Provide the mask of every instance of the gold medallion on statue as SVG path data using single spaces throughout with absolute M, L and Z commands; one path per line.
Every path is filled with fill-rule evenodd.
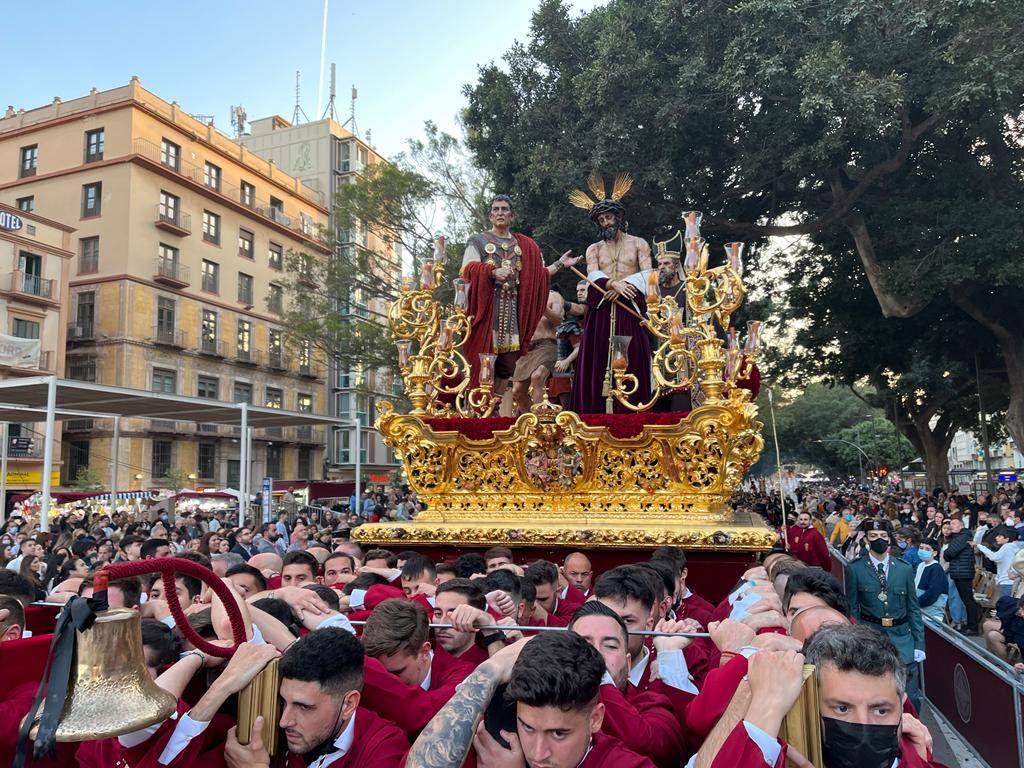
M 487 243 L 484 248 L 485 252 L 492 255 L 496 253 L 497 249 L 494 243 Z
M 520 256 L 522 255 L 522 250 L 521 248 L 518 244 L 514 246 L 513 251 L 515 255 Z

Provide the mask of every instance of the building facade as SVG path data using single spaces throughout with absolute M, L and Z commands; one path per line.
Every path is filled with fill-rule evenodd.
M 365 142 L 331 119 L 293 125 L 278 115 L 253 121 L 248 133 L 237 140 L 263 158 L 268 159 L 332 201 L 340 187 L 355 180 L 367 166 L 386 161 Z M 399 466 L 392 451 L 386 446 L 373 426 L 376 403 L 383 399 L 394 399 L 395 380 L 389 372 L 366 370 L 348 370 L 329 360 L 325 392 L 329 415 L 351 420 L 352 426 L 334 426 L 327 447 L 328 475 L 339 480 L 353 480 L 355 475 L 356 422 L 358 422 L 361 475 L 364 482 L 385 482 Z M 375 259 L 375 274 L 362 277 L 396 286 L 400 277 L 400 254 L 365 226 L 354 231 L 339 233 L 337 248 L 364 248 L 386 257 Z M 340 303 L 338 311 L 355 319 L 374 319 L 385 324 L 389 304 L 378 292 L 372 295 L 357 284 L 347 302 Z M 329 231 L 338 231 L 332 218 Z
M 280 321 L 284 259 L 289 252 L 326 252 L 317 231 L 328 219 L 323 196 L 216 130 L 150 92 L 135 78 L 126 86 L 26 111 L 10 109 L 0 122 L 0 202 L 74 224 L 66 333 L 66 375 L 70 379 L 325 414 L 324 366 L 311 349 L 287 349 Z M 133 478 L 132 487 L 162 486 L 170 474 L 199 486 L 238 487 L 239 465 L 238 429 L 168 420 L 122 419 L 119 461 L 121 476 Z M 255 431 L 251 477 L 302 479 L 323 477 L 324 430 L 306 427 Z M 63 483 L 70 483 L 82 466 L 109 467 L 112 421 L 98 419 L 64 422 Z
M 969 485 L 983 488 L 986 484 L 986 467 L 983 447 L 980 439 L 970 432 L 959 431 L 955 434 L 948 453 L 951 483 L 955 486 Z M 999 475 L 1024 477 L 1024 456 L 1016 448 L 1012 440 L 992 440 L 989 447 L 990 462 L 997 484 Z
M 0 379 L 51 374 L 64 375 L 67 310 L 69 302 L 69 267 L 73 257 L 72 240 L 73 228 L 35 213 L 27 201 L 20 201 L 22 208 L 0 203 Z M 8 430 L 6 488 L 10 490 L 36 489 L 41 485 L 44 444 L 44 424 L 40 423 L 10 424 Z M 54 440 L 53 457 L 61 456 L 59 429 Z M 59 483 L 59 469 L 54 475 L 54 484 Z

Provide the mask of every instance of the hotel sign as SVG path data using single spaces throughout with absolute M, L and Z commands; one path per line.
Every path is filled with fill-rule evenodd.
M 15 231 L 20 230 L 23 225 L 23 221 L 19 216 L 7 211 L 0 210 L 0 230 Z

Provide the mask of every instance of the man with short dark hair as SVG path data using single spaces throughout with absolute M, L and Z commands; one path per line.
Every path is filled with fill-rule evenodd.
M 248 598 L 266 590 L 267 586 L 266 579 L 260 570 L 246 563 L 229 568 L 225 577 L 232 582 L 244 598 Z
M 452 700 L 433 718 L 414 743 L 407 764 L 419 768 L 460 768 L 473 745 L 480 765 L 513 765 L 537 768 L 654 768 L 654 763 L 632 751 L 602 731 L 606 708 L 600 697 L 601 681 L 606 672 L 605 662 L 592 645 L 574 632 L 549 632 L 507 647 L 479 666 L 459 688 Z M 482 715 L 494 696 L 501 695 L 499 686 L 507 686 L 503 696 L 514 704 L 515 732 L 500 731 L 509 748 L 505 748 L 482 726 L 476 727 L 477 718 Z
M 559 578 L 558 568 L 551 562 L 544 560 L 537 560 L 526 569 L 525 576 L 536 587 L 536 605 L 546 613 L 546 624 L 550 626 L 566 626 L 574 611 L 585 600 L 580 592 L 574 588 L 567 590 L 564 597 L 560 597 Z
M 409 743 L 400 729 L 360 705 L 364 657 L 359 641 L 348 631 L 336 628 L 326 628 L 315 631 L 293 643 L 281 657 L 279 664 L 281 708 L 279 726 L 283 729 L 288 750 L 286 768 L 303 768 L 308 765 L 338 768 L 398 768 L 402 763 Z M 213 717 L 228 698 L 242 690 L 269 661 L 279 654 L 272 646 L 247 644 L 241 645 L 222 673 L 195 705 L 184 715 L 161 756 L 161 763 L 191 764 L 198 755 L 197 737 L 205 732 Z M 235 729 L 228 731 L 223 755 L 229 768 L 251 768 L 270 765 L 270 759 L 257 729 L 248 745 L 240 745 Z
M 607 667 L 607 673 L 602 680 L 600 697 L 606 711 L 602 731 L 620 740 L 626 746 L 665 768 L 677 768 L 683 760 L 685 747 L 681 726 L 674 713 L 672 700 L 665 695 L 651 691 L 641 692 L 629 684 L 630 657 L 628 651 L 628 631 L 624 622 L 615 611 L 598 601 L 588 601 L 578 608 L 571 620 L 569 628 L 581 636 L 600 653 Z
M 511 550 L 505 547 L 496 546 L 486 550 L 483 556 L 486 563 L 486 572 L 489 573 L 496 569 L 506 565 L 511 565 L 513 562 L 513 556 Z
M 367 619 L 362 637 L 367 657 L 364 698 L 368 707 L 396 723 L 409 733 L 414 733 L 423 727 L 454 693 L 456 687 L 473 669 L 471 664 L 455 658 L 441 649 L 433 650 L 429 641 L 429 619 L 422 605 L 403 599 L 387 599 L 378 604 Z
M 7 641 L 21 639 L 25 628 L 25 608 L 18 599 L 10 595 L 0 595 L 0 644 Z
M 12 572 L 5 569 L 0 569 L 0 595 L 7 595 L 16 598 L 23 606 L 27 606 L 35 601 L 35 589 L 31 582 L 25 577 L 16 572 Z
M 354 558 L 351 555 L 340 552 L 334 552 L 326 558 L 323 564 L 324 574 L 324 583 L 330 587 L 344 580 L 346 582 L 351 580 L 356 574 L 356 566 Z
M 796 525 L 789 527 L 786 532 L 788 548 L 793 557 L 808 565 L 818 567 L 827 570 L 831 567 L 831 558 L 824 536 L 814 527 L 811 514 L 805 511 L 799 513 L 796 520 Z
M 171 556 L 171 551 L 170 542 L 164 539 L 154 538 L 145 540 L 140 549 L 140 560 L 163 558 Z
M 430 596 L 433 592 L 435 587 L 436 571 L 433 561 L 424 555 L 412 552 L 405 560 L 401 567 L 400 575 L 402 588 L 407 596 L 422 594 Z
M 455 578 L 438 586 L 434 599 L 433 622 L 437 624 L 453 624 L 452 629 L 435 629 L 436 644 L 453 656 L 476 666 L 505 645 L 504 638 L 493 615 L 486 611 L 487 603 L 483 592 L 476 582 L 467 579 Z
M 287 553 L 282 561 L 281 586 L 301 586 L 308 583 L 316 583 L 319 570 L 319 564 L 314 556 L 304 551 L 295 550 Z
M 595 583 L 594 593 L 598 601 L 608 606 L 622 618 L 629 630 L 652 630 L 654 624 L 652 612 L 655 604 L 655 596 L 650 577 L 636 566 L 625 565 L 606 571 Z M 631 661 L 629 681 L 640 690 L 645 690 L 649 682 L 651 655 L 642 635 L 630 635 L 628 648 Z
M 238 530 L 236 537 L 236 542 L 230 551 L 241 556 L 246 561 L 258 552 L 253 545 L 253 530 L 248 526 L 244 526 Z
M 788 578 L 782 600 L 783 614 L 791 619 L 798 613 L 810 607 L 819 606 L 827 606 L 843 614 L 849 614 L 849 605 L 843 590 L 843 585 L 831 574 L 816 568 L 803 568 L 793 574 Z

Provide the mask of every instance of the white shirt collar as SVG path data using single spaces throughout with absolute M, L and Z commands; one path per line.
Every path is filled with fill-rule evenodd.
M 873 553 L 869 553 L 869 559 L 873 569 L 877 571 L 880 564 L 883 566 L 883 570 L 887 573 L 889 568 L 890 556 L 888 550 L 881 560 L 874 558 Z
M 643 653 L 636 663 L 631 668 L 629 674 L 629 682 L 635 687 L 639 686 L 650 659 L 650 650 L 645 646 L 642 647 Z
M 687 586 L 686 590 L 681 599 L 684 600 L 688 599 L 693 593 L 691 591 Z
M 432 664 L 434 656 L 434 652 L 432 650 L 430 653 L 430 663 L 428 667 L 427 673 L 420 685 L 421 688 L 425 691 L 429 691 L 430 687 L 432 671 Z
M 568 591 L 568 583 L 558 594 L 559 599 L 565 599 Z
M 354 712 L 340 736 L 335 740 L 334 745 L 337 749 L 337 751 L 322 756 L 311 764 L 309 768 L 321 768 L 329 765 L 349 752 L 354 744 L 354 727 L 357 712 Z

